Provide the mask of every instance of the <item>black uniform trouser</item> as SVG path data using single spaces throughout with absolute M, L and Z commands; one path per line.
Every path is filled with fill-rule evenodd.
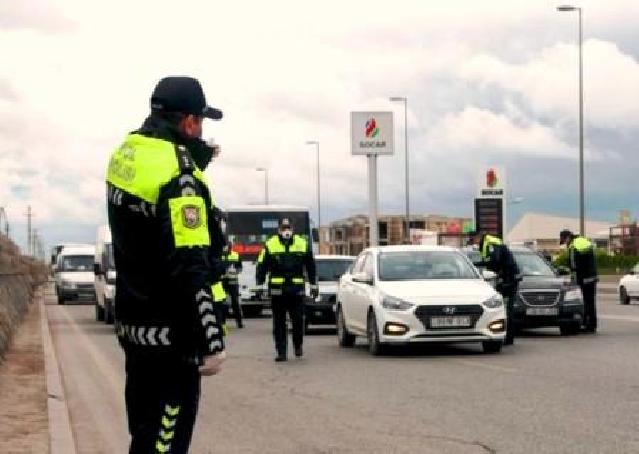
M 516 285 L 510 285 L 506 286 L 498 286 L 497 290 L 503 296 L 507 320 L 506 325 L 506 336 L 504 342 L 507 344 L 513 344 L 515 336 L 514 313 L 514 304 L 516 295 L 517 287 Z
M 224 283 L 223 285 L 226 293 L 230 297 L 231 303 L 231 309 L 232 307 L 234 317 L 236 321 L 236 325 L 239 327 L 243 326 L 243 315 L 240 303 L 239 296 L 239 285 L 235 284 Z
M 596 281 L 591 283 L 582 283 L 580 286 L 582 293 L 584 304 L 584 326 L 587 330 L 596 331 L 597 327 L 596 295 Z
M 183 453 L 188 452 L 198 407 L 200 392 L 200 375 L 197 365 L 178 359 L 168 359 L 167 355 L 132 352 L 126 352 L 126 382 L 125 397 L 129 430 L 132 437 L 129 454 L 146 454 L 158 452 Z
M 292 322 L 293 334 L 292 333 L 294 347 L 301 347 L 303 343 L 304 321 L 304 300 L 303 295 L 293 294 L 285 294 L 278 296 L 272 296 L 271 300 L 273 319 L 273 333 L 276 349 L 279 354 L 286 354 L 288 342 L 286 314 L 288 313 Z

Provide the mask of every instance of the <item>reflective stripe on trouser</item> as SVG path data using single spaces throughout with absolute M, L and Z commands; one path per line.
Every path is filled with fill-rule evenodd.
M 126 405 L 129 429 L 132 437 L 129 454 L 172 453 L 187 454 L 196 417 L 200 390 L 200 376 L 197 365 L 188 363 L 160 354 L 152 355 L 127 352 L 126 357 Z
M 180 409 L 180 405 L 173 406 L 166 404 L 164 409 L 164 413 L 162 416 L 160 429 L 155 447 L 157 453 L 167 453 L 171 448 L 171 443 L 175 435 L 175 427 L 177 423 L 178 416 Z

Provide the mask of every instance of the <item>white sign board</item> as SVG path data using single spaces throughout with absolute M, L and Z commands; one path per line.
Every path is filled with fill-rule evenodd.
M 477 183 L 477 198 L 506 198 L 506 173 L 503 167 L 497 166 L 486 166 L 479 171 Z
M 393 145 L 394 132 L 393 125 L 393 112 L 351 112 L 351 151 L 352 155 L 390 155 L 394 154 Z

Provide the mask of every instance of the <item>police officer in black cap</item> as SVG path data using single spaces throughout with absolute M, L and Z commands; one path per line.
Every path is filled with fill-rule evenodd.
M 257 274 L 256 279 L 258 285 L 263 285 L 268 274 L 268 285 L 272 308 L 273 318 L 273 333 L 277 355 L 275 360 L 279 362 L 287 360 L 287 347 L 288 343 L 286 316 L 287 312 L 291 319 L 293 330 L 293 343 L 295 356 L 299 358 L 303 355 L 304 308 L 305 286 L 305 273 L 311 285 L 311 297 L 316 298 L 320 292 L 316 280 L 316 269 L 311 246 L 307 239 L 294 233 L 292 224 L 288 218 L 284 218 L 279 222 L 278 234 L 271 237 L 267 240 L 258 258 Z
M 579 235 L 575 235 L 569 230 L 562 230 L 560 233 L 560 245 L 566 245 L 568 250 L 569 265 L 576 283 L 580 286 L 582 293 L 584 304 L 584 331 L 588 333 L 596 333 L 597 329 L 596 292 L 596 287 L 598 280 L 598 276 L 594 244 L 587 239 Z
M 118 338 L 125 354 L 126 382 L 125 398 L 131 442 L 130 453 L 168 452 L 187 453 L 190 442 L 199 400 L 201 375 L 213 375 L 218 373 L 225 358 L 223 331 L 223 308 L 213 303 L 211 285 L 222 276 L 215 276 L 209 260 L 212 247 L 218 247 L 208 214 L 213 207 L 211 197 L 202 172 L 211 157 L 211 150 L 201 139 L 203 118 L 222 119 L 222 112 L 207 105 L 200 82 L 190 77 L 166 77 L 157 84 L 151 98 L 151 113 L 138 130 L 128 135 L 111 156 L 107 174 L 108 215 L 112 236 L 117 277 L 115 303 L 115 315 Z

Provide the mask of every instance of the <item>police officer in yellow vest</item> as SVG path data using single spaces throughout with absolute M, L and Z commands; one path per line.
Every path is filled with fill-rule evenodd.
M 314 299 L 319 292 L 316 280 L 316 269 L 311 247 L 308 241 L 301 236 L 293 233 L 293 226 L 288 218 L 284 218 L 279 222 L 278 234 L 271 237 L 267 240 L 258 258 L 258 262 L 256 280 L 259 286 L 263 284 L 268 273 L 268 286 L 271 299 L 273 318 L 273 333 L 277 355 L 275 361 L 287 361 L 287 332 L 286 313 L 290 316 L 293 328 L 293 343 L 296 357 L 301 357 L 303 353 L 303 346 L 305 281 L 304 270 L 311 285 L 311 294 Z
M 484 267 L 497 274 L 497 279 L 496 290 L 503 296 L 506 312 L 507 320 L 506 327 L 506 336 L 504 341 L 504 345 L 510 345 L 514 344 L 515 328 L 513 321 L 513 307 L 516 294 L 519 277 L 519 269 L 511 252 L 501 239 L 492 235 L 474 232 L 470 234 L 473 239 L 474 244 L 478 246 L 481 256 L 482 262 L 475 264 Z
M 110 159 L 107 177 L 108 217 L 111 230 L 117 276 L 115 302 L 115 316 L 118 339 L 125 353 L 126 384 L 125 398 L 131 442 L 130 453 L 187 453 L 198 408 L 201 375 L 213 375 L 219 372 L 225 357 L 221 310 L 213 302 L 211 288 L 215 279 L 208 257 L 212 243 L 208 213 L 213 204 L 202 172 L 205 165 L 202 158 L 208 152 L 201 138 L 203 118 L 221 119 L 222 112 L 207 106 L 202 88 L 197 80 L 189 77 L 166 77 L 158 83 L 151 97 L 151 113 L 140 129 L 128 135 Z
M 243 268 L 240 256 L 237 252 L 233 250 L 233 245 L 230 241 L 226 246 L 222 259 L 225 265 L 225 273 L 223 277 L 223 281 L 224 289 L 230 298 L 234 317 L 238 328 L 243 328 L 243 316 L 239 298 L 239 273 L 241 273 Z
M 584 304 L 584 332 L 595 333 L 597 329 L 596 294 L 596 288 L 598 277 L 594 245 L 587 239 L 581 236 L 574 235 L 571 231 L 567 230 L 560 231 L 560 245 L 566 244 L 568 249 L 569 266 L 574 274 L 575 281 L 581 288 Z

